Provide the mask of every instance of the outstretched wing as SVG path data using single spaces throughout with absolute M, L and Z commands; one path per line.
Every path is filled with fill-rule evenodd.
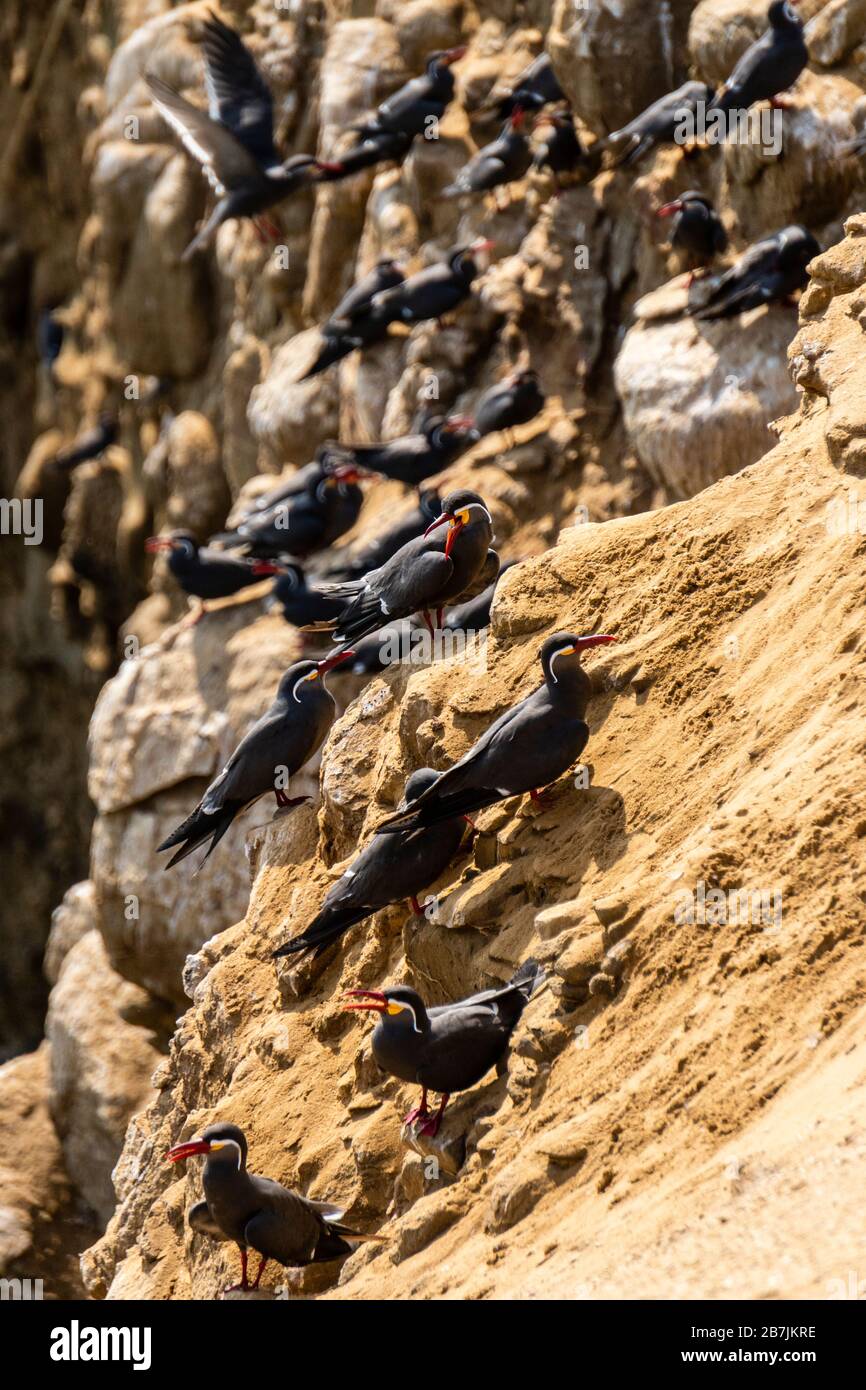
M 280 163 L 273 141 L 273 106 L 271 94 L 251 53 L 236 31 L 211 14 L 204 27 L 202 46 L 205 63 L 205 81 L 209 102 L 209 113 L 213 121 L 228 129 L 261 166 L 266 169 Z
M 177 133 L 188 153 L 201 163 L 209 181 L 218 195 L 222 196 L 228 191 L 262 178 L 262 172 L 255 159 L 238 139 L 225 127 L 212 119 L 210 115 L 193 105 L 158 77 L 148 73 L 146 80 L 153 102 L 171 128 Z

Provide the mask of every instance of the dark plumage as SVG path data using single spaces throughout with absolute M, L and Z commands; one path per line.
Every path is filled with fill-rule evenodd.
M 224 533 L 214 539 L 229 547 L 242 547 L 249 555 L 266 559 L 289 555 L 302 559 L 330 545 L 353 526 L 360 512 L 364 495 L 357 483 L 357 470 L 328 466 L 326 459 L 322 458 L 304 470 L 303 487 L 296 487 L 293 478 L 269 497 L 268 505 L 251 510 L 232 532 Z
M 549 54 L 543 52 L 519 74 L 510 92 L 500 97 L 494 95 L 486 107 L 496 112 L 503 121 L 516 109 L 536 110 L 544 105 L 563 100 L 564 96 L 553 68 Z
M 228 597 L 247 587 L 260 583 L 263 576 L 275 572 L 272 566 L 261 563 L 254 563 L 202 547 L 190 532 L 177 529 L 168 535 L 152 537 L 145 542 L 146 549 L 151 552 L 168 551 L 168 567 L 181 589 L 187 594 L 204 600 Z
M 281 563 L 275 568 L 278 575 L 271 592 L 270 607 L 280 607 L 286 621 L 300 629 L 338 618 L 343 602 L 323 593 L 314 587 L 310 587 L 303 570 L 299 565 Z
M 243 738 L 188 818 L 158 846 L 158 852 L 181 846 L 165 867 L 171 868 L 210 838 L 210 845 L 201 863 L 209 856 L 235 819 L 261 797 L 272 791 L 281 810 L 300 804 L 287 796 L 284 784 L 313 756 L 327 736 L 337 709 L 322 677 L 346 657 L 342 652 L 318 663 L 307 659 L 294 664 L 281 677 L 274 702 Z
M 551 131 L 537 146 L 533 159 L 533 165 L 537 170 L 550 169 L 558 192 L 563 177 L 588 168 L 594 163 L 583 146 L 576 131 L 572 114 L 567 110 L 553 111 L 536 119 L 535 126 L 550 125 Z
M 522 368 L 487 390 L 478 401 L 475 413 L 475 426 L 482 437 L 497 431 L 512 431 L 517 426 L 527 423 L 540 413 L 546 402 L 536 372 Z
M 340 149 L 336 157 L 326 165 L 320 175 L 320 181 L 325 182 L 339 181 L 352 176 L 360 171 L 378 164 L 390 162 L 401 164 L 411 148 L 415 138 L 413 134 L 389 130 L 372 125 L 367 127 L 354 144 L 347 149 Z
M 454 94 L 454 77 L 450 67 L 465 55 L 465 46 L 439 51 L 428 56 L 424 74 L 409 81 L 378 107 L 373 121 L 355 128 L 362 140 L 381 131 L 389 131 L 400 135 L 413 137 L 425 134 L 441 119 Z
M 420 795 L 407 811 L 390 816 L 377 827 L 378 832 L 391 833 L 433 824 L 457 814 L 469 814 L 502 800 L 528 792 L 535 797 L 538 788 L 555 782 L 577 761 L 590 735 L 584 717 L 593 684 L 580 664 L 581 651 L 616 639 L 607 635 L 579 636 L 559 632 L 545 641 L 539 653 L 545 680 L 536 690 L 497 719 L 458 762 L 445 772 L 435 785 Z
M 699 320 L 727 318 L 762 305 L 782 301 L 806 284 L 808 279 L 807 264 L 820 253 L 820 246 L 812 234 L 803 226 L 795 225 L 786 228 L 756 243 L 718 280 L 704 304 L 690 311 Z
M 355 579 L 363 577 L 367 572 L 382 565 L 406 543 L 424 533 L 429 525 L 441 514 L 441 500 L 438 492 L 434 487 L 421 490 L 417 505 L 401 515 L 380 534 L 361 546 L 353 546 L 335 551 L 326 571 L 329 579 Z
M 37 346 L 40 358 L 44 366 L 52 373 L 54 365 L 61 352 L 65 332 L 63 324 L 56 319 L 52 309 L 46 308 L 39 315 L 37 326 Z
M 391 323 L 396 322 L 412 325 L 429 319 L 440 318 L 457 307 L 470 294 L 473 281 L 480 272 L 478 258 L 494 244 L 490 240 L 478 239 L 470 245 L 457 246 L 449 252 L 446 261 L 432 264 L 406 279 L 403 284 L 375 296 L 363 321 L 367 325 L 368 341 L 375 341 L 375 335 L 382 337 Z
M 445 417 L 438 415 L 431 418 L 420 433 L 404 436 L 384 443 L 365 446 L 336 445 L 330 447 L 330 456 L 342 464 L 356 467 L 364 473 L 376 473 L 416 488 L 428 477 L 445 469 L 478 440 L 479 434 L 472 419 L 465 416 Z
M 404 283 L 405 277 L 403 269 L 393 258 L 383 258 L 358 282 L 346 293 L 328 320 L 321 328 L 323 342 L 317 357 L 301 379 L 306 380 L 320 373 L 366 342 L 366 315 L 375 296 Z
M 310 155 L 300 154 L 281 162 L 273 141 L 273 99 L 251 53 L 237 33 L 211 12 L 204 24 L 202 43 L 209 111 L 200 110 L 154 74 L 145 74 L 154 104 L 184 144 L 185 148 L 201 165 L 219 200 L 206 223 L 183 253 L 183 260 L 210 244 L 220 224 L 234 217 L 255 217 L 300 188 L 308 185 L 328 168 Z
M 374 1059 L 385 1072 L 407 1082 L 422 1086 L 421 1103 L 404 1118 L 403 1124 L 416 1126 L 418 1133 L 435 1137 L 450 1096 L 478 1084 L 491 1068 L 502 1066 L 514 1030 L 527 1004 L 544 979 L 537 961 L 529 960 L 518 970 L 507 985 L 482 992 L 455 1003 L 428 1009 L 418 992 L 405 985 L 387 988 L 383 991 L 353 990 L 348 993 L 355 1002 L 344 1004 L 346 1011 L 368 1011 L 380 1014 L 371 1039 Z M 438 1111 L 432 1116 L 427 1107 L 428 1090 L 442 1095 Z
M 108 447 L 116 442 L 119 432 L 119 423 L 116 415 L 104 413 L 99 416 L 96 424 L 79 436 L 69 448 L 60 451 L 52 461 L 52 467 L 66 471 L 70 471 L 84 462 L 97 457 Z
M 691 190 L 659 208 L 657 214 L 660 218 L 674 217 L 669 241 L 673 248 L 684 253 L 693 267 L 708 265 L 728 247 L 728 237 L 721 219 L 714 209 L 711 200 L 699 192 Z
M 498 138 L 480 149 L 459 172 L 453 183 L 442 190 L 443 197 L 458 197 L 477 192 L 489 191 L 522 178 L 532 163 L 532 151 L 524 133 L 525 114 L 521 108 L 516 108 L 506 121 Z
M 481 632 L 490 625 L 492 603 L 495 592 L 502 577 L 518 561 L 512 560 L 502 565 L 495 580 L 475 596 L 448 610 L 445 617 L 445 627 L 451 631 L 474 632 Z
M 419 912 L 418 895 L 433 884 L 445 870 L 459 849 L 466 827 L 460 816 L 439 825 L 435 829 L 388 837 L 375 836 L 329 891 L 318 914 L 304 932 L 274 952 L 275 956 L 321 954 L 349 928 L 391 904 L 407 897 L 414 911 Z M 408 779 L 401 807 L 406 809 L 421 792 L 434 784 L 440 774 L 425 768 L 415 771 Z
M 361 1235 L 343 1224 L 344 1210 L 332 1204 L 302 1197 L 274 1181 L 247 1171 L 247 1140 L 242 1130 L 233 1124 L 219 1123 L 207 1127 L 200 1136 L 176 1145 L 168 1153 L 169 1162 L 179 1162 L 197 1155 L 206 1155 L 202 1178 L 205 1198 L 189 1209 L 187 1220 L 192 1229 L 219 1241 L 232 1239 L 240 1247 L 242 1274 L 240 1289 L 258 1288 L 266 1264 L 272 1260 L 290 1269 L 341 1258 L 351 1253 L 358 1243 L 379 1237 Z M 255 1282 L 249 1284 L 247 1262 L 250 1248 L 262 1256 Z
M 487 586 L 499 571 L 498 556 L 490 549 L 493 522 L 481 496 L 468 490 L 458 490 L 444 498 L 442 515 L 432 523 L 425 535 L 407 543 L 383 565 L 358 580 L 324 586 L 326 592 L 343 597 L 347 604 L 332 633 L 339 644 L 350 645 L 386 625 L 421 611 L 432 632 L 429 613 L 435 610 L 441 623 L 441 611 L 448 604 Z M 431 533 L 445 524 L 449 527 L 444 539 Z
M 611 154 L 613 167 L 633 164 L 659 145 L 673 142 L 678 128 L 688 117 L 694 118 L 699 104 L 712 102 L 714 89 L 701 82 L 689 81 L 674 91 L 662 97 L 621 129 L 612 133 L 604 143 Z
M 807 65 L 809 56 L 804 37 L 802 23 L 792 7 L 798 0 L 773 0 L 768 12 L 769 29 L 747 49 L 712 102 L 709 109 L 718 111 L 745 110 L 756 102 L 773 99 L 793 85 Z

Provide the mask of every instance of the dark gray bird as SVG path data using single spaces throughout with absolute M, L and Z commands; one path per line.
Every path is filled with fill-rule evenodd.
M 563 177 L 581 170 L 589 170 L 595 163 L 584 148 L 576 131 L 572 114 L 567 108 L 538 116 L 533 124 L 536 129 L 544 125 L 552 127 L 548 136 L 538 144 L 533 159 L 533 167 L 539 170 L 547 169 L 551 171 L 557 193 L 561 191 Z
M 584 718 L 593 684 L 581 665 L 581 652 L 616 640 L 614 636 L 598 634 L 580 637 L 561 632 L 545 640 L 539 653 L 545 681 L 527 697 L 496 720 L 465 755 L 447 771 L 405 811 L 395 813 L 377 826 L 377 833 L 392 833 L 434 824 L 458 814 L 470 814 L 504 799 L 527 793 L 537 800 L 539 788 L 555 782 L 577 761 L 590 735 Z
M 323 342 L 317 357 L 300 380 L 306 380 L 320 373 L 368 341 L 366 319 L 373 300 L 377 295 L 404 283 L 405 273 L 402 266 L 392 258 L 384 258 L 376 263 L 372 270 L 348 291 L 321 329 Z M 377 324 L 372 337 L 381 336 L 383 329 Z
M 360 1234 L 343 1224 L 344 1209 L 333 1204 L 302 1197 L 272 1180 L 247 1171 L 247 1140 L 241 1128 L 228 1122 L 208 1126 L 200 1136 L 171 1147 L 166 1158 L 174 1163 L 199 1155 L 207 1156 L 202 1174 L 205 1199 L 193 1205 L 186 1216 L 191 1229 L 219 1241 L 230 1240 L 239 1245 L 242 1279 L 233 1289 L 257 1289 L 268 1261 L 292 1268 L 338 1259 L 350 1254 L 358 1243 L 382 1238 Z M 251 1248 L 262 1257 L 254 1283 L 248 1280 L 248 1255 Z
M 454 1003 L 428 1009 L 418 992 L 404 984 L 380 991 L 352 990 L 347 995 L 357 1002 L 343 1004 L 346 1011 L 376 1012 L 380 1017 L 371 1038 L 373 1058 L 384 1071 L 406 1082 L 422 1086 L 421 1103 L 406 1115 L 402 1123 L 416 1127 L 416 1132 L 432 1137 L 437 1134 L 450 1095 L 474 1087 L 494 1066 L 501 1069 L 514 1030 L 530 998 L 545 980 L 537 961 L 529 960 L 518 970 L 507 985 L 482 992 Z M 440 1106 L 434 1115 L 429 1112 L 426 1099 L 430 1090 L 441 1095 Z
M 809 56 L 804 37 L 803 26 L 793 7 L 799 0 L 773 0 L 768 11 L 769 29 L 747 49 L 710 105 L 710 111 L 746 110 L 757 101 L 768 100 L 777 105 L 776 96 L 793 86 L 808 63 Z
M 674 142 L 678 128 L 689 119 L 693 122 L 700 103 L 709 104 L 714 96 L 714 88 L 697 81 L 689 81 L 674 91 L 663 96 L 625 126 L 609 135 L 603 143 L 612 156 L 612 167 L 633 165 L 657 146 Z
M 424 535 L 407 543 L 379 568 L 356 580 L 323 586 L 324 591 L 344 598 L 346 605 L 338 622 L 332 627 L 335 642 L 350 645 L 386 625 L 420 612 L 432 634 L 431 612 L 435 612 L 440 627 L 444 606 L 478 592 L 494 580 L 500 566 L 497 554 L 490 549 L 493 533 L 492 518 L 481 496 L 469 490 L 458 490 L 443 498 L 442 514 L 430 525 Z M 444 539 L 431 534 L 445 524 L 449 528 Z
M 302 559 L 330 545 L 353 526 L 360 512 L 363 499 L 356 469 L 342 466 L 330 467 L 324 456 L 304 470 L 303 487 L 298 488 L 292 478 L 272 495 L 267 506 L 252 509 L 235 528 L 212 539 L 228 547 L 242 547 L 246 553 L 260 559 L 272 559 L 287 555 Z
M 358 548 L 353 546 L 337 550 L 327 568 L 327 575 L 331 580 L 362 578 L 367 572 L 384 564 L 399 549 L 409 541 L 423 534 L 427 528 L 441 513 L 441 501 L 439 493 L 435 488 L 427 488 L 420 492 L 417 506 L 406 512 L 371 541 Z
M 498 98 L 494 95 L 490 103 L 485 103 L 486 109 L 495 110 L 501 120 L 505 120 L 517 107 L 526 110 L 538 110 L 541 106 L 563 100 L 564 96 L 555 73 L 548 53 L 543 52 L 519 74 L 510 92 Z
M 409 152 L 415 139 L 414 135 L 370 125 L 348 149 L 340 148 L 339 154 L 332 160 L 326 163 L 320 176 L 320 182 L 339 181 L 352 176 L 362 170 L 379 164 L 393 162 L 400 165 Z
M 440 318 L 457 307 L 471 292 L 472 283 L 481 270 L 477 259 L 495 244 L 490 240 L 479 238 L 470 245 L 457 246 L 449 252 L 446 261 L 432 264 L 406 279 L 403 284 L 374 296 L 368 312 L 361 321 L 366 325 L 367 342 L 383 338 L 390 323 L 397 322 L 412 325 L 429 319 Z M 356 316 L 352 325 L 357 330 L 359 322 Z
M 721 219 L 715 211 L 711 200 L 700 192 L 689 190 L 657 210 L 657 216 L 661 218 L 674 217 L 669 242 L 674 249 L 685 253 L 692 269 L 710 265 L 715 258 L 726 250 L 728 243 L 727 234 Z
M 59 452 L 52 461 L 52 467 L 64 471 L 70 471 L 84 462 L 97 457 L 108 447 L 116 442 L 119 434 L 119 422 L 116 415 L 106 412 L 100 415 L 95 425 L 80 435 L 69 448 Z
M 263 577 L 277 572 L 275 566 L 262 562 L 253 563 L 201 546 L 191 532 L 176 529 L 167 535 L 151 537 L 145 543 L 146 551 L 153 553 L 164 551 L 169 552 L 168 567 L 181 589 L 187 594 L 205 600 L 231 596 L 245 588 L 260 583 Z
M 301 566 L 284 561 L 271 567 L 278 576 L 272 588 L 268 608 L 279 607 L 286 621 L 301 629 L 337 618 L 342 608 L 342 601 L 329 596 L 309 584 Z
M 245 735 L 189 817 L 157 847 L 159 852 L 180 846 L 165 868 L 171 868 L 210 838 L 210 845 L 201 863 L 207 859 L 235 819 L 264 795 L 273 792 L 279 809 L 288 810 L 306 799 L 288 797 L 284 786 L 319 749 L 335 717 L 336 705 L 322 678 L 351 653 L 340 652 L 322 661 L 303 660 L 294 664 L 282 675 L 273 704 Z
M 808 282 L 808 262 L 820 253 L 820 247 L 814 236 L 803 226 L 792 225 L 756 243 L 717 281 L 704 305 L 690 310 L 694 318 L 702 320 L 727 318 L 762 305 L 783 301 Z
M 201 165 L 218 199 L 210 217 L 183 253 L 184 261 L 211 243 L 219 226 L 227 219 L 245 217 L 256 219 L 272 206 L 329 170 L 327 165 L 309 155 L 299 153 L 282 162 L 274 146 L 272 96 L 252 56 L 238 34 L 211 12 L 203 27 L 202 46 L 209 106 L 206 112 L 193 105 L 160 78 L 146 73 L 146 80 L 155 106 L 182 141 L 186 149 Z
M 526 368 L 517 371 L 487 390 L 478 401 L 475 416 L 475 426 L 482 437 L 498 431 L 506 431 L 513 444 L 513 428 L 534 419 L 544 409 L 545 399 L 536 371 Z
M 423 914 L 417 897 L 438 879 L 458 852 L 465 830 L 465 820 L 459 816 L 432 829 L 385 837 L 376 835 L 329 891 L 318 914 L 304 932 L 274 952 L 275 957 L 309 954 L 318 957 L 351 927 L 387 906 L 406 898 L 415 914 Z M 407 781 L 401 808 L 406 809 L 418 795 L 436 782 L 439 774 L 427 767 L 414 771 Z
M 354 128 L 362 140 L 381 131 L 389 131 L 400 135 L 415 137 L 434 129 L 454 95 L 454 76 L 450 67 L 465 55 L 465 45 L 431 54 L 427 60 L 424 74 L 409 81 L 379 106 L 373 121 Z
M 437 414 L 430 418 L 421 432 L 378 444 L 364 446 L 330 445 L 330 458 L 344 465 L 356 467 L 362 473 L 375 473 L 416 488 L 428 477 L 445 469 L 480 438 L 473 418 L 461 415 L 447 418 Z
M 498 138 L 480 149 L 462 168 L 453 182 L 442 190 L 442 197 L 459 197 L 479 192 L 496 190 L 501 186 L 523 178 L 532 163 L 532 151 L 525 134 L 525 112 L 518 106 L 507 119 Z

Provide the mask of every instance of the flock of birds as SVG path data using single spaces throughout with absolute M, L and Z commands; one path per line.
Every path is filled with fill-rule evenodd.
M 432 633 L 444 623 L 485 625 L 501 568 L 486 500 L 468 488 L 440 495 L 426 484 L 483 436 L 531 421 L 545 405 L 537 374 L 523 366 L 483 395 L 473 417 L 435 415 L 405 437 L 365 447 L 325 444 L 312 462 L 248 506 L 235 525 L 203 546 L 184 530 L 152 538 L 148 548 L 167 551 L 169 570 L 185 593 L 203 601 L 230 596 L 272 575 L 274 601 L 298 628 L 331 633 L 334 645 L 324 658 L 299 660 L 283 674 L 271 707 L 246 734 L 192 812 L 160 846 L 174 866 L 207 842 L 206 860 L 239 814 L 272 792 L 280 815 L 299 803 L 286 792 L 291 779 L 321 748 L 337 711 L 324 677 L 345 662 L 361 672 L 376 669 L 381 630 L 420 619 Z M 611 634 L 559 632 L 540 647 L 541 684 L 493 722 L 460 760 L 444 772 L 418 768 L 406 782 L 403 799 L 327 894 L 313 922 L 274 952 L 277 957 L 318 957 L 369 916 L 404 898 L 420 913 L 419 896 L 440 878 L 460 851 L 475 812 L 555 783 L 578 761 L 590 734 L 584 717 L 593 686 L 582 664 L 583 653 L 616 640 Z M 272 97 L 251 54 L 237 33 L 211 12 L 201 36 L 209 110 L 200 109 L 154 75 L 147 78 L 153 101 L 207 175 L 217 195 L 214 209 L 184 254 L 190 257 L 211 243 L 218 227 L 229 218 L 252 217 L 261 235 L 274 234 L 266 212 L 300 187 L 345 178 L 384 161 L 399 162 L 443 117 L 455 93 L 453 68 L 464 48 L 431 54 L 423 74 L 408 82 L 351 133 L 352 144 L 325 160 L 302 154 L 281 162 L 274 145 Z M 633 121 L 587 150 L 547 57 L 542 54 L 491 109 L 504 123 L 500 136 L 474 154 L 443 194 L 453 198 L 498 191 L 535 168 L 551 170 L 557 190 L 572 173 L 589 180 L 603 168 L 631 167 L 662 143 L 672 142 L 683 113 L 706 107 L 726 112 L 772 100 L 796 81 L 808 58 L 793 0 L 773 0 L 767 33 L 749 48 L 720 92 L 692 81 L 656 102 Z M 403 1121 L 417 1134 L 436 1136 L 450 1095 L 473 1086 L 504 1059 L 514 1027 L 543 977 L 530 959 L 505 986 L 433 1009 L 411 987 L 350 991 L 345 1008 L 377 1014 L 372 1053 L 385 1072 L 421 1087 L 420 1102 Z M 240 1245 L 243 1288 L 248 1288 L 248 1249 L 262 1256 L 255 1288 L 269 1259 L 292 1267 L 342 1257 L 367 1237 L 345 1226 L 341 1208 L 302 1197 L 247 1170 L 247 1141 L 238 1126 L 219 1123 L 170 1150 L 172 1162 L 204 1154 L 204 1198 L 188 1214 L 193 1229 Z M 411 275 L 392 259 L 383 259 L 347 293 L 325 324 L 308 378 L 384 339 L 395 322 L 409 326 L 448 314 L 470 295 L 491 243 L 480 240 Z M 758 242 L 725 271 L 696 312 L 702 318 L 724 317 L 784 299 L 805 284 L 807 264 L 820 248 L 807 229 L 792 225 Z M 333 550 L 324 581 L 310 584 L 302 562 L 326 551 L 356 523 L 363 479 L 392 478 L 418 490 L 418 505 L 364 547 Z M 710 265 L 727 247 L 726 231 L 707 196 L 691 190 L 657 210 L 673 220 L 672 244 L 689 254 L 693 268 Z M 533 147 L 527 133 L 528 117 L 548 134 Z M 430 1092 L 442 1096 L 435 1113 L 427 1107 Z

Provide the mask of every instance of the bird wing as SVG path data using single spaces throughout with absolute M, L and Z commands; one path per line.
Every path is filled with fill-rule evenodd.
M 262 795 L 273 786 L 277 765 L 289 765 L 286 744 L 286 711 L 282 704 L 275 704 L 256 722 L 236 747 L 221 772 L 208 788 L 200 806 L 206 814 L 213 814 L 230 801 L 240 801 L 245 804 Z M 297 769 L 290 767 L 290 772 Z
M 230 1238 L 222 1230 L 211 1213 L 206 1201 L 202 1200 L 192 1206 L 187 1215 L 188 1224 L 194 1230 L 219 1241 L 224 1241 Z
M 246 1224 L 245 1235 L 248 1243 L 261 1254 L 282 1264 L 292 1266 L 304 1265 L 312 1261 L 324 1229 L 325 1219 L 304 1199 L 273 1180 L 251 1175 L 251 1180 L 262 1205 Z
M 205 25 L 202 43 L 205 65 L 205 80 L 211 119 L 230 131 L 260 166 L 266 169 L 278 165 L 279 159 L 273 141 L 273 106 L 271 94 L 251 53 L 236 31 L 211 14 Z
M 153 102 L 171 128 L 178 134 L 186 150 L 202 164 L 205 174 L 217 194 L 221 196 L 228 191 L 262 178 L 262 171 L 253 157 L 240 141 L 225 127 L 188 101 L 158 77 L 148 73 L 146 80 Z
M 496 582 L 500 571 L 500 560 L 496 551 L 489 549 L 484 565 L 469 585 L 461 593 L 458 597 L 461 604 L 477 597 Z
M 697 318 L 707 311 L 711 312 L 722 306 L 733 306 L 749 298 L 752 302 L 743 304 L 744 308 L 754 307 L 773 295 L 766 292 L 778 270 L 779 243 L 774 236 L 756 243 L 720 278 L 706 302 L 696 313 Z

